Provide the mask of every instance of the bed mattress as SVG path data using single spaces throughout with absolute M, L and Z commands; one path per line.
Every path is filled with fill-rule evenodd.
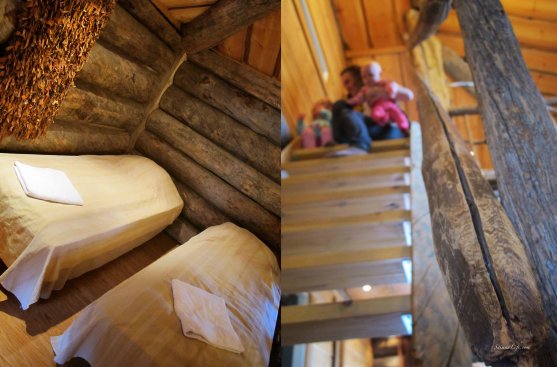
M 16 154 L 0 154 L 0 176 L 2 180 L 0 187 L 0 258 L 9 267 L 0 277 L 0 284 L 18 298 L 24 310 L 40 298 L 48 298 L 53 290 L 61 289 L 66 281 L 105 264 L 148 240 L 168 226 L 180 213 L 183 203 L 170 177 L 163 169 L 147 158 L 136 156 L 59 156 Z M 84 206 L 67 205 L 30 198 L 25 195 L 14 171 L 14 161 L 38 167 L 46 167 L 61 170 L 67 175 L 84 200 Z
M 74 357 L 84 358 L 93 366 L 178 366 L 201 367 L 212 366 L 253 367 L 268 365 L 274 330 L 277 318 L 280 299 L 278 262 L 272 252 L 251 233 L 229 222 L 208 229 L 172 251 L 108 292 L 82 311 L 63 335 L 52 339 L 56 363 L 61 364 Z M 224 299 L 233 328 L 238 335 L 245 349 L 243 353 L 239 354 L 217 348 L 196 339 L 187 338 L 182 334 L 181 323 L 173 308 L 172 279 L 177 279 L 209 292 Z

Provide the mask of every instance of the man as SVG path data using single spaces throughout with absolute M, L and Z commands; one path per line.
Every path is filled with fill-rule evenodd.
M 333 115 L 332 124 L 334 140 L 338 143 L 345 144 L 349 144 L 350 148 L 338 152 L 334 155 L 349 155 L 366 154 L 370 149 L 372 144 L 372 140 L 381 140 L 401 138 L 405 135 L 393 124 L 387 124 L 383 126 L 376 125 L 370 117 L 364 116 L 364 105 L 352 106 L 344 99 L 335 102 L 333 106 Z M 363 83 L 360 71 L 360 67 L 354 65 L 346 68 L 341 72 L 341 80 L 347 92 L 347 98 L 355 97 L 363 86 Z

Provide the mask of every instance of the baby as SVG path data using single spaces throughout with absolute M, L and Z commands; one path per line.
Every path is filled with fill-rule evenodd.
M 413 99 L 413 94 L 410 89 L 403 87 L 392 81 L 381 80 L 380 76 L 382 71 L 380 64 L 375 61 L 370 64 L 362 67 L 361 71 L 364 87 L 353 97 L 346 101 L 351 105 L 359 105 L 365 103 L 370 107 L 370 116 L 378 125 L 383 126 L 391 121 L 395 122 L 403 133 L 408 134 L 409 130 L 409 122 L 407 117 L 395 102 L 399 101 L 406 102 Z

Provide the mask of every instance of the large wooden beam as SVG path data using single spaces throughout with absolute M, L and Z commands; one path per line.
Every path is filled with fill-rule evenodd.
M 142 105 L 132 100 L 117 97 L 113 95 L 102 94 L 98 94 L 98 91 L 93 91 L 95 88 L 78 81 L 75 88 L 70 88 L 56 117 L 56 121 L 61 121 L 79 123 L 89 123 L 115 127 L 124 129 L 131 133 L 135 128 L 142 117 L 143 113 L 143 109 Z
M 503 205 L 525 245 L 534 270 L 555 341 L 552 349 L 557 351 L 557 245 L 557 190 L 555 186 L 557 179 L 557 129 L 547 110 L 543 99 L 529 73 L 521 54 L 520 47 L 509 21 L 499 1 L 456 0 L 455 4 L 464 39 L 466 51 L 477 93 L 489 147 L 498 181 L 498 186 Z M 485 16 L 478 17 L 479 12 Z
M 157 74 L 141 66 L 122 57 L 99 44 L 95 44 L 91 51 L 87 60 L 82 69 L 78 75 L 78 79 L 103 90 L 124 98 L 129 98 L 139 102 L 145 103 L 151 100 L 153 92 L 153 86 L 157 84 L 158 79 Z
M 230 85 L 227 81 L 216 76 L 212 73 L 202 68 L 191 62 L 185 62 L 176 73 L 174 81 L 175 85 L 185 91 L 192 94 L 242 123 L 257 133 L 267 138 L 278 146 L 280 145 L 280 111 L 272 107 L 256 98 L 251 96 L 240 89 Z
M 192 129 L 161 110 L 156 110 L 150 117 L 147 124 L 147 129 L 163 139 L 171 145 L 220 177 L 238 190 L 276 215 L 280 215 L 280 186 L 255 169 L 239 160 L 232 155 Z
M 149 131 L 144 131 L 137 140 L 136 149 L 155 161 L 166 169 L 171 175 L 189 186 L 198 194 L 240 225 L 247 228 L 276 250 L 280 248 L 280 219 L 256 203 L 214 174 L 174 148 Z
M 280 152 L 280 148 L 261 135 L 257 134 L 247 127 L 188 93 L 174 86 L 166 91 L 161 100 L 160 107 L 164 110 L 231 153 L 240 159 L 276 181 L 280 181 L 280 163 L 276 158 Z M 258 154 L 254 152 L 266 152 L 266 154 Z
M 168 45 L 176 51 L 179 50 L 181 43 L 181 36 L 177 31 L 158 10 L 150 0 L 119 0 L 119 4 L 157 36 L 161 38 Z
M 189 59 L 197 64 L 210 70 L 233 85 L 247 92 L 277 109 L 281 109 L 280 100 L 280 92 L 281 86 L 279 81 L 268 76 L 243 63 L 242 63 L 211 50 L 207 50 L 190 56 Z
M 432 229 L 427 196 L 422 174 L 422 134 L 420 124 L 412 122 L 411 133 L 412 171 L 411 175 L 412 239 L 412 301 L 413 335 L 412 341 L 416 366 L 434 366 L 469 367 L 472 363 L 472 353 L 463 333 L 452 302 L 443 279 L 443 275 L 435 258 Z
M 57 122 L 51 126 L 44 136 L 31 140 L 18 140 L 11 137 L 7 137 L 0 142 L 0 152 L 27 153 L 66 154 L 122 154 L 126 151 L 130 138 L 128 133 L 120 129 L 97 125 L 83 123 L 79 124 L 66 122 Z
M 355 301 L 348 304 L 344 303 L 321 304 L 283 307 L 281 316 L 282 326 L 282 345 L 288 345 L 324 341 L 360 338 L 388 337 L 394 335 L 405 335 L 407 332 L 401 320 L 400 315 L 410 312 L 410 296 L 406 295 L 369 300 Z
M 423 142 L 424 150 L 422 171 L 428 195 L 436 255 L 460 322 L 474 353 L 487 362 L 525 363 L 531 361 L 537 349 L 543 345 L 547 334 L 540 298 L 524 247 L 505 213 L 460 136 L 453 122 L 433 95 L 421 81 L 417 79 L 416 86 L 420 116 L 423 126 Z M 496 346 L 513 345 L 529 345 L 529 350 L 500 349 Z
M 436 32 L 439 26 L 448 16 L 451 4 L 451 0 L 425 0 L 420 8 L 420 12 L 418 22 L 412 32 L 408 43 L 410 48 L 413 48 Z
M 182 26 L 182 42 L 188 54 L 193 54 L 212 47 L 216 45 L 229 36 L 253 23 L 268 14 L 272 11 L 279 8 L 281 3 L 280 0 L 220 0 L 203 14 L 192 21 Z
M 132 16 L 124 9 L 117 5 L 111 15 L 110 21 L 100 34 L 100 42 L 115 48 L 126 54 L 126 56 L 152 68 L 159 72 L 163 72 L 171 67 L 174 56 L 172 50 L 167 46 L 139 21 Z

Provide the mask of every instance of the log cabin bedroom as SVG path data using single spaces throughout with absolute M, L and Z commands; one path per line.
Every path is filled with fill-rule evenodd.
M 279 318 L 280 296 L 280 92 L 281 82 L 280 1 L 244 0 L 111 0 L 85 1 L 0 0 L 0 346 L 0 366 L 280 366 Z
M 555 122 L 557 97 L 557 2 L 550 0 L 392 0 L 380 1 L 334 0 L 328 1 L 282 0 L 282 128 L 284 148 L 281 155 L 281 323 L 282 365 L 290 367 L 515 366 L 557 366 L 557 130 Z M 380 112 L 397 108 L 385 121 Z

